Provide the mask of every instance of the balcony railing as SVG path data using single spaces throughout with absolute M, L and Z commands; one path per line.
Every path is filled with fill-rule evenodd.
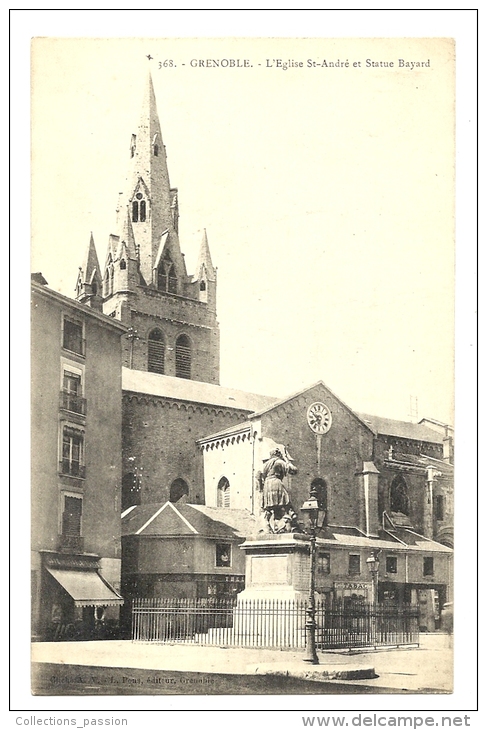
M 60 393 L 60 406 L 62 409 L 82 415 L 86 415 L 86 399 L 78 395 L 62 390 Z
M 84 550 L 84 539 L 82 536 L 74 535 L 59 535 L 59 551 L 67 553 L 82 553 Z
M 80 464 L 76 462 L 64 460 L 60 462 L 60 472 L 65 475 L 78 478 L 85 478 L 85 466 Z

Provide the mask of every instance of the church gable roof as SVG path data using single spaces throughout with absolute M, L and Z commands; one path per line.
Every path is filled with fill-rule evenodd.
M 322 389 L 323 392 L 330 395 L 341 404 L 342 407 L 346 410 L 368 430 L 374 432 L 370 424 L 363 420 L 361 416 L 355 412 L 340 398 L 321 380 L 283 399 L 276 401 L 260 411 L 253 413 L 251 417 L 252 419 L 261 417 L 263 415 L 270 412 L 291 401 L 311 392 L 313 390 L 318 389 Z

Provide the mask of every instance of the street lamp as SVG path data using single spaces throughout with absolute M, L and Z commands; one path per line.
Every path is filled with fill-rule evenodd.
M 374 605 L 378 603 L 378 584 L 379 562 L 379 555 L 381 551 L 380 549 L 372 549 L 370 555 L 366 561 L 372 578 L 373 586 L 373 601 Z
M 318 522 L 319 510 L 316 488 L 311 485 L 309 499 L 305 501 L 301 508 L 301 512 L 309 518 L 310 538 L 310 585 L 309 598 L 306 613 L 307 614 L 305 626 L 306 634 L 306 655 L 303 661 L 313 664 L 319 664 L 319 659 L 316 650 L 316 615 L 315 592 L 315 575 L 316 553 L 316 530 Z

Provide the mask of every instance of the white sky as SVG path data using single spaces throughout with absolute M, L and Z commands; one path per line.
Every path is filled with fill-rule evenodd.
M 136 127 L 147 66 L 151 67 L 172 185 L 179 187 L 181 244 L 191 274 L 202 228 L 206 227 L 214 263 L 218 268 L 218 315 L 221 326 L 221 384 L 283 397 L 321 378 L 354 409 L 405 419 L 411 414 L 410 395 L 418 398 L 418 414 L 452 422 L 454 214 L 454 46 L 450 40 L 245 40 L 104 40 L 46 39 L 35 42 L 33 56 L 33 230 L 32 271 L 42 271 L 50 286 L 72 297 L 76 275 L 92 230 L 102 267 L 109 233 L 115 230 L 115 204 L 127 170 L 130 135 Z M 247 58 L 254 66 L 248 69 L 191 68 L 192 58 Z M 307 68 L 307 60 L 350 61 L 350 68 Z M 416 71 L 398 68 L 398 59 L 430 60 L 431 67 Z M 267 68 L 267 58 L 304 61 L 305 68 Z M 366 68 L 365 59 L 394 61 L 394 69 Z M 174 68 L 157 68 L 166 58 L 174 60 Z

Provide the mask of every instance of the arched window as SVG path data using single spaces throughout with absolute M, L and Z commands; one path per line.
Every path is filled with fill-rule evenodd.
M 219 482 L 217 488 L 217 507 L 230 508 L 230 485 L 229 481 L 226 477 L 222 477 Z
M 175 267 L 168 251 L 167 250 L 159 266 L 157 274 L 157 288 L 162 291 L 177 294 L 178 287 L 177 284 L 177 277 Z
M 158 156 L 158 154 L 159 148 L 157 144 L 154 144 L 154 156 Z
M 114 268 L 112 264 L 110 267 L 110 284 L 109 293 L 112 294 L 113 294 L 114 288 Z
M 408 489 L 404 476 L 398 475 L 392 481 L 390 492 L 390 506 L 391 512 L 399 512 L 406 515 L 409 515 L 409 504 Z
M 148 371 L 160 374 L 164 374 L 164 363 L 165 347 L 163 333 L 158 329 L 154 329 L 149 333 L 148 342 Z
M 132 203 L 132 222 L 146 222 L 146 202 L 143 198 L 142 192 L 141 194 L 140 192 L 136 194 L 135 199 Z
M 179 501 L 183 496 L 189 496 L 189 488 L 187 483 L 182 478 L 178 478 L 171 483 L 170 492 L 170 502 L 175 503 Z
M 122 259 L 120 262 L 120 269 L 122 270 L 126 270 L 126 263 L 125 259 Z
M 186 335 L 182 334 L 176 339 L 176 377 L 191 379 L 191 343 L 189 339 Z
M 324 479 L 320 478 L 315 478 L 311 484 L 311 488 L 316 491 L 316 496 L 318 503 L 320 511 L 327 513 L 327 485 Z M 327 514 L 325 514 L 324 522 L 327 523 Z
M 205 281 L 201 281 L 200 284 L 200 291 L 206 291 L 206 283 Z

